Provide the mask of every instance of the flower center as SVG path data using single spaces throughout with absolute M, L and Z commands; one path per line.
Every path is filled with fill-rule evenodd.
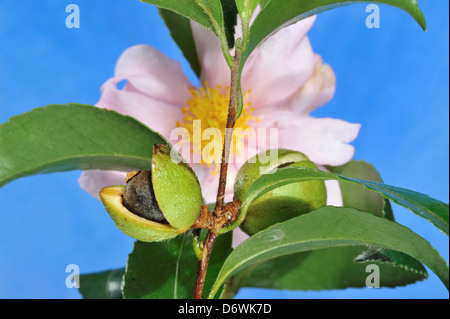
M 184 115 L 183 123 L 177 122 L 177 127 L 183 127 L 189 132 L 190 140 L 184 140 L 185 143 L 192 143 L 192 153 L 201 153 L 201 163 L 206 164 L 209 168 L 212 163 L 215 163 L 215 168 L 212 174 L 216 174 L 220 166 L 225 135 L 229 101 L 230 97 L 230 90 L 228 86 L 223 90 L 221 86 L 214 88 L 209 87 L 206 81 L 204 87 L 197 89 L 191 89 L 192 98 L 186 102 L 188 106 L 181 109 Z M 258 121 L 259 119 L 252 116 L 251 113 L 255 110 L 251 106 L 251 102 L 247 102 L 250 90 L 243 97 L 243 109 L 241 115 L 234 125 L 235 131 L 245 131 L 252 128 L 248 122 L 251 120 Z M 233 141 L 230 153 L 230 158 L 235 154 L 239 155 L 239 153 L 245 146 L 243 134 L 233 134 Z

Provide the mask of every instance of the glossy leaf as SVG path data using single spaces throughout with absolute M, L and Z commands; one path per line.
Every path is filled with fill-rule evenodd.
M 212 21 L 205 11 L 197 4 L 198 0 L 186 0 L 182 1 L 176 0 L 140 0 L 143 2 L 149 3 L 155 5 L 159 8 L 167 9 L 176 13 L 186 18 L 194 21 L 202 25 L 211 31 L 215 32 Z M 218 1 L 211 1 L 216 5 L 210 9 L 216 14 L 214 15 L 219 16 L 219 14 L 217 11 L 220 7 L 216 6 Z
M 236 4 L 239 14 L 243 20 L 250 20 L 251 17 L 253 13 L 258 5 L 260 1 L 261 0 L 236 0 Z
M 121 268 L 122 269 L 111 270 L 98 273 L 84 274 L 80 276 L 80 292 L 84 299 L 122 299 L 122 286 L 125 269 Z
M 125 281 L 123 291 L 124 298 L 130 299 L 184 299 L 193 296 L 197 266 L 197 262 L 192 250 L 188 234 L 185 233 L 171 240 L 153 243 L 135 242 L 133 250 L 128 259 L 127 270 L 125 276 Z
M 339 184 L 341 189 L 343 200 L 343 206 L 356 208 L 365 211 L 370 212 L 378 216 L 383 216 L 383 210 L 385 203 L 384 197 L 380 194 L 367 189 L 358 184 L 339 181 Z M 353 160 L 342 166 L 336 167 L 327 167 L 332 172 L 346 177 L 355 178 L 382 183 L 383 182 L 379 174 L 374 167 L 374 166 L 364 161 L 359 161 Z
M 296 167 L 288 167 L 276 170 L 274 173 L 263 175 L 257 179 L 255 181 L 244 196 L 241 212 L 238 218 L 226 231 L 240 224 L 245 217 L 246 211 L 251 202 L 252 202 L 267 192 L 275 188 L 291 183 L 317 179 L 322 180 L 335 180 L 359 184 L 370 190 L 378 192 L 387 198 L 428 220 L 447 235 L 449 234 L 449 205 L 440 201 L 432 198 L 427 195 L 402 188 L 356 178 L 351 178 L 336 174 L 312 169 Z
M 370 212 L 378 216 L 381 216 L 393 221 L 394 217 L 389 200 L 383 198 L 381 194 L 366 189 L 360 185 L 346 182 L 340 182 L 340 186 L 343 198 L 343 204 L 347 207 L 351 207 Z M 411 270 L 418 274 L 426 274 L 426 271 L 421 263 L 407 255 L 394 251 L 382 248 L 374 247 L 369 247 L 353 259 L 354 261 L 361 263 L 378 261 L 391 264 L 400 267 L 403 269 Z M 342 166 L 336 167 L 327 167 L 333 172 L 348 177 L 363 179 L 381 183 L 383 182 L 378 172 L 374 166 L 364 161 L 359 161 L 353 160 Z
M 232 276 L 240 270 L 274 258 L 296 253 L 328 248 L 346 246 L 358 246 L 367 245 L 375 247 L 382 247 L 402 252 L 422 262 L 438 275 L 448 290 L 449 280 L 449 270 L 447 264 L 433 247 L 424 239 L 407 228 L 383 218 L 377 217 L 370 213 L 364 212 L 351 208 L 327 206 L 312 212 L 275 225 L 254 235 L 239 245 L 227 258 L 209 297 L 213 297 L 216 291 Z
M 242 65 L 252 51 L 266 38 L 277 31 L 281 28 L 305 18 L 333 8 L 354 3 L 376 3 L 392 5 L 409 13 L 425 31 L 426 25 L 424 16 L 419 8 L 416 0 L 379 0 L 375 1 L 359 0 L 317 0 L 313 1 L 303 0 L 287 0 L 279 1 L 273 0 L 265 4 L 264 8 L 259 14 L 252 25 L 250 33 L 250 37 L 248 47 L 243 56 Z
M 217 36 L 223 53 L 228 65 L 231 66 L 233 62 L 230 53 L 229 43 L 231 43 L 235 40 L 229 35 L 231 31 L 230 23 L 235 24 L 230 21 L 229 8 L 228 4 L 231 4 L 231 0 L 186 0 L 182 1 L 176 0 L 141 0 L 141 1 L 155 5 L 160 8 L 172 11 L 188 19 L 195 21 L 213 32 Z M 227 15 L 224 17 L 224 9 L 227 10 Z M 236 18 L 232 14 L 231 17 Z
M 272 0 L 260 0 L 260 2 L 261 8 L 265 8 L 265 6 Z
M 365 281 L 368 275 L 366 271 L 367 264 L 353 262 L 353 259 L 364 251 L 365 246 L 343 246 L 338 247 L 319 249 L 311 251 L 307 251 L 285 255 L 255 264 L 237 272 L 231 280 L 234 289 L 237 290 L 242 287 L 253 287 L 284 290 L 312 290 L 316 291 L 323 290 L 354 288 L 362 288 L 366 287 Z M 398 267 L 392 264 L 377 259 L 369 262 L 379 266 L 381 275 L 380 280 L 380 287 L 394 287 L 403 286 L 420 281 L 429 276 L 422 265 L 421 270 Z
M 186 58 L 195 74 L 199 77 L 200 75 L 201 69 L 196 48 L 189 19 L 186 18 L 172 11 L 160 8 L 159 13 L 169 30 L 172 37 L 178 46 L 181 50 L 185 58 Z
M 187 232 L 171 240 L 161 242 L 147 243 L 137 241 L 134 246 L 133 252 L 129 256 L 123 292 L 124 298 L 141 299 L 188 299 L 193 298 L 198 268 L 198 262 L 191 245 L 192 236 L 192 232 Z M 205 282 L 205 291 L 212 285 L 226 257 L 229 253 L 231 249 L 231 232 L 230 234 L 219 237 L 216 242 L 213 253 L 211 257 Z
M 223 1 L 227 6 L 227 10 L 229 9 L 228 2 L 231 0 L 186 0 L 182 1 L 176 0 L 141 0 L 141 1 L 155 5 L 160 8 L 166 9 L 174 12 L 186 18 L 196 22 L 215 33 L 218 38 L 226 41 L 226 29 L 229 29 L 225 24 L 224 12 L 222 6 Z
M 122 115 L 116 112 L 87 105 L 70 104 L 68 105 L 53 105 L 35 109 L 30 112 L 13 117 L 7 122 L 0 126 L 0 186 L 20 177 L 35 174 L 79 169 L 83 170 L 92 169 L 105 169 L 129 171 L 136 169 L 148 170 L 151 164 L 153 144 L 167 144 L 168 142 L 161 136 L 133 118 Z
M 342 289 L 350 287 L 365 287 L 365 279 L 368 275 L 365 271 L 365 262 L 377 263 L 383 275 L 380 282 L 380 287 L 390 287 L 401 286 L 425 279 L 428 275 L 422 264 L 413 258 L 400 252 L 382 248 L 350 246 L 344 246 L 298 253 L 279 257 L 251 267 L 237 273 L 231 280 L 232 286 L 235 291 L 242 287 L 255 287 L 277 289 L 305 290 Z M 393 220 L 393 216 L 390 208 L 389 201 L 380 194 L 366 189 L 361 185 L 343 182 L 340 183 L 344 206 L 351 207 Z M 339 173 L 347 177 L 352 177 L 381 182 L 382 180 L 374 166 L 364 161 L 353 161 L 339 167 L 327 167 L 331 171 Z

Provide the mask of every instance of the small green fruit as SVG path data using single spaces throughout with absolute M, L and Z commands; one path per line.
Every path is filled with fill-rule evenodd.
M 272 225 L 312 211 L 326 205 L 326 190 L 324 181 L 313 180 L 304 182 L 288 184 L 268 192 L 250 204 L 244 221 L 240 226 L 243 231 L 249 235 L 252 235 Z M 277 161 L 273 162 L 262 163 L 261 155 L 267 156 L 270 151 L 263 152 L 248 160 L 240 169 L 237 175 L 234 187 L 235 194 L 234 199 L 242 201 L 245 194 L 251 185 L 259 176 L 276 168 L 293 167 L 304 167 L 317 169 L 316 165 L 308 159 L 307 155 L 295 151 L 279 149 Z
M 140 171 L 127 178 L 127 186 L 114 186 L 106 187 L 100 192 L 100 196 L 108 212 L 118 227 L 126 234 L 140 241 L 159 241 L 172 238 L 190 229 L 197 219 L 203 204 L 200 185 L 194 172 L 182 159 L 177 152 L 171 152 L 171 148 L 166 145 L 154 145 L 151 171 Z

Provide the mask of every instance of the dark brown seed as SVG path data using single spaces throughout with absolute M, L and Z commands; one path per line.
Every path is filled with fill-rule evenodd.
M 283 164 L 282 164 L 277 167 L 279 169 L 287 167 L 295 162 L 288 162 Z
M 128 179 L 125 187 L 123 197 L 123 203 L 126 208 L 135 214 L 149 220 L 161 223 L 168 223 L 158 206 L 152 185 L 151 175 L 151 171 L 141 171 Z

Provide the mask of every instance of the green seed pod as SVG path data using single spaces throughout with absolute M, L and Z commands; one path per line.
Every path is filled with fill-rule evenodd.
M 171 148 L 166 145 L 154 145 L 151 171 L 140 171 L 128 176 L 126 186 L 110 186 L 102 189 L 100 196 L 108 212 L 118 227 L 126 234 L 138 240 L 150 242 L 163 240 L 172 238 L 190 229 L 197 219 L 203 204 L 200 185 L 194 172 L 182 159 L 176 151 L 171 154 Z
M 309 212 L 326 205 L 326 190 L 324 181 L 315 180 L 285 185 L 268 192 L 250 204 L 244 221 L 240 226 L 243 231 L 249 235 L 252 235 L 272 225 Z M 304 167 L 317 169 L 316 165 L 308 159 L 307 155 L 295 151 L 279 149 L 277 160 L 265 163 L 262 162 L 262 158 L 267 158 L 270 151 L 263 152 L 248 160 L 240 169 L 237 175 L 234 187 L 235 194 L 233 198 L 242 201 L 245 194 L 251 185 L 259 176 L 268 172 L 276 168 L 293 167 Z

